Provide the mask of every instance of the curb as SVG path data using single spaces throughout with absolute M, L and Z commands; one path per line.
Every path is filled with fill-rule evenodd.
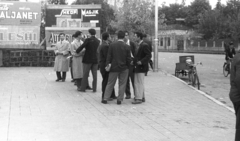
M 189 85 L 184 81 L 177 77 L 170 74 L 163 70 L 158 69 L 160 70 L 158 71 L 160 71 L 166 75 L 172 77 L 186 85 L 190 88 L 191 88 L 196 91 L 198 92 L 207 98 L 219 105 L 222 106 L 227 109 L 233 113 L 235 113 L 235 110 L 232 108 L 224 104 L 213 97 L 209 95 L 208 95 L 204 92 L 199 90 L 196 88 Z

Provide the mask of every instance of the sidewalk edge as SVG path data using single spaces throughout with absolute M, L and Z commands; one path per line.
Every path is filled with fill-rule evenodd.
M 181 82 L 187 86 L 198 92 L 207 98 L 219 105 L 222 106 L 232 112 L 235 113 L 234 109 L 224 104 L 213 97 L 209 95 L 208 96 L 205 92 L 198 90 L 198 89 L 193 87 L 189 85 L 184 81 L 177 77 L 172 75 L 167 72 L 163 70 L 160 70 L 161 72 L 168 76 L 172 77 Z

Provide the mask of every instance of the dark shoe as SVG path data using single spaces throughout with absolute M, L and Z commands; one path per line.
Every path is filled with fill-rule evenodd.
M 142 102 L 145 102 L 145 98 L 144 99 L 143 97 Z
M 60 81 L 62 79 L 57 79 L 56 82 Z
M 84 90 L 79 89 L 78 91 L 83 92 L 87 92 Z
M 143 102 L 140 100 L 136 100 L 131 103 L 133 104 L 141 104 Z
M 117 101 L 117 105 L 121 105 L 121 101 Z
M 126 96 L 125 99 L 131 99 L 131 96 Z
M 101 103 L 106 104 L 107 104 L 107 100 L 102 100 Z
M 62 82 L 65 82 L 65 79 L 62 79 Z
M 91 90 L 93 89 L 89 86 L 87 86 L 86 88 L 87 90 Z

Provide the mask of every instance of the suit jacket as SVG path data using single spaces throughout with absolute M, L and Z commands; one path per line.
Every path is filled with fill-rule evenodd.
M 231 86 L 229 95 L 231 100 L 233 103 L 240 102 L 240 53 L 237 53 L 234 57 L 232 61 L 231 67 L 230 80 L 230 84 Z
M 106 62 L 109 48 L 109 44 L 105 41 L 103 41 L 101 45 L 99 47 L 99 60 L 98 58 L 100 70 L 101 72 L 105 72 Z
M 90 63 L 97 64 L 98 62 L 98 55 L 97 53 L 98 47 L 100 43 L 100 42 L 95 36 L 91 36 L 91 37 L 86 39 L 82 45 L 76 50 L 76 53 L 78 53 L 82 51 L 84 47 L 86 49 L 83 59 L 83 61 L 81 62 L 86 63 Z
M 110 72 L 120 72 L 125 70 L 128 69 L 129 66 L 131 61 L 130 49 L 128 45 L 123 41 L 119 41 L 112 43 L 109 48 L 107 58 L 106 65 L 111 64 L 111 67 Z
M 136 55 L 135 54 L 134 63 L 134 72 L 137 73 L 144 73 L 148 71 L 148 63 L 151 57 L 151 54 L 148 44 L 144 42 L 143 41 L 140 45 Z M 138 63 L 136 62 L 141 61 L 141 65 L 136 64 Z
M 151 53 L 152 51 L 152 42 L 147 39 L 144 39 L 143 41 L 148 44 L 150 51 Z

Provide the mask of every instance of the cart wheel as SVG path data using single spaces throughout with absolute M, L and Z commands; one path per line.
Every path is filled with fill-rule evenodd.
M 196 82 L 195 80 L 196 84 L 195 84 L 197 87 L 199 91 L 200 89 L 200 83 L 199 78 L 197 74 L 195 74 L 195 78 Z
M 228 68 L 229 70 L 227 63 L 224 63 L 223 70 L 223 74 L 226 78 L 228 76 L 229 72 Z
M 175 71 L 175 76 L 178 77 L 179 75 L 179 73 L 176 69 Z

